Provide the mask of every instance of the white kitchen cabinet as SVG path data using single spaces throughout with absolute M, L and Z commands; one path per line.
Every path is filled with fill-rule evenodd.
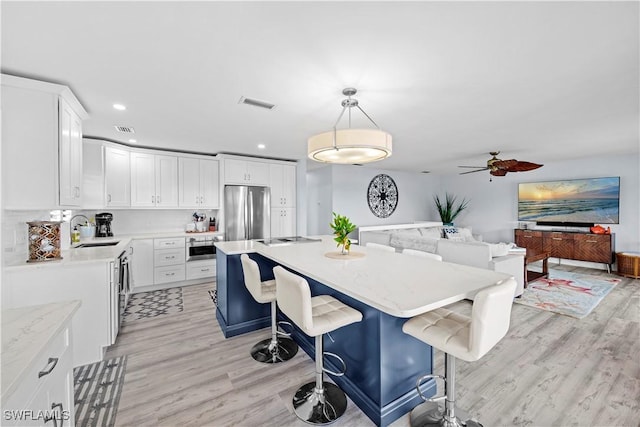
M 7 394 L 4 388 L 8 383 L 3 385 L 3 426 L 31 426 L 35 425 L 66 426 L 74 426 L 74 402 L 71 317 L 62 317 L 51 308 L 36 308 L 32 309 L 27 307 L 8 311 L 2 315 L 14 316 L 19 313 L 23 322 L 12 320 L 11 323 L 34 323 L 16 333 L 3 327 L 3 335 L 9 342 L 19 337 L 33 340 L 28 353 L 19 355 L 27 360 L 19 362 L 27 369 L 21 372 L 13 372 L 11 391 Z M 39 322 L 53 321 L 54 317 L 57 323 L 49 325 L 52 330 L 59 330 L 49 341 L 38 335 Z M 8 416 L 7 411 L 31 411 L 35 418 L 40 410 L 45 417 L 36 420 L 28 416 L 21 420 Z M 3 348 L 3 357 L 9 356 L 9 363 L 14 363 L 9 344 L 7 349 Z M 63 308 L 56 309 L 72 314 L 69 309 L 70 303 L 65 303 Z M 55 414 L 56 421 L 50 418 Z
M 296 208 L 271 208 L 271 238 L 280 237 L 294 236 L 297 234 L 296 229 Z
M 185 281 L 185 261 L 186 257 L 185 250 L 185 237 L 176 237 L 174 238 L 162 238 L 154 239 L 154 284 L 158 285 L 161 284 L 181 281 Z
M 178 168 L 177 157 L 165 155 L 157 155 L 139 152 L 131 152 L 131 207 L 154 207 L 169 208 L 178 206 Z
M 219 165 L 217 160 L 181 157 L 179 159 L 179 206 L 198 209 L 218 209 L 220 205 L 219 198 Z
M 109 262 L 86 262 L 55 265 L 9 267 L 4 270 L 2 308 L 12 308 L 37 305 L 70 300 L 80 300 L 82 304 L 72 320 L 73 343 L 73 362 L 75 366 L 101 361 L 103 357 L 103 349 L 111 344 L 111 271 Z
M 130 260 L 132 292 L 136 292 L 139 288 L 152 285 L 154 284 L 154 239 L 135 239 L 131 241 Z
M 215 258 L 210 260 L 190 261 L 186 263 L 186 280 L 207 278 L 216 276 L 216 262 Z
M 108 146 L 104 148 L 104 172 L 105 194 L 105 203 L 106 207 L 130 207 L 130 160 L 129 151 Z
M 296 169 L 295 165 L 269 164 L 269 172 L 271 200 L 271 207 L 296 207 Z
M 61 206 L 81 206 L 82 202 L 83 158 L 82 151 L 83 147 L 82 142 L 82 123 L 80 117 L 64 99 L 59 99 L 59 198 Z
M 224 159 L 225 180 L 225 184 L 253 185 L 264 186 L 269 186 L 269 164 L 264 162 L 251 161 L 247 160 L 229 159 Z
M 81 189 L 74 188 L 81 186 L 82 165 L 76 160 L 82 156 L 78 143 L 81 138 L 81 121 L 88 117 L 85 111 L 68 87 L 49 83 L 2 74 L 1 98 L 2 118 L 2 162 L 3 176 L 12 178 L 3 180 L 3 208 L 8 209 L 51 209 L 57 207 L 75 207 L 81 204 Z M 68 139 L 60 140 L 61 136 L 67 137 L 68 131 Z

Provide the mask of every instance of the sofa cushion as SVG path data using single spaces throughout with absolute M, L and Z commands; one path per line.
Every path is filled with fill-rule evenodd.
M 416 236 L 412 234 L 403 232 L 396 233 L 392 233 L 390 241 L 390 245 L 395 248 L 406 249 L 412 249 L 435 253 L 436 251 L 438 239 L 421 236 Z
M 427 237 L 434 239 L 438 239 L 442 237 L 442 232 L 440 227 L 430 227 L 426 228 L 422 228 L 418 229 L 422 236 Z
M 491 258 L 497 257 L 504 256 L 508 255 L 509 251 L 510 250 L 512 246 L 511 244 L 503 243 L 498 243 L 494 244 L 492 243 L 486 243 L 489 245 L 491 253 Z

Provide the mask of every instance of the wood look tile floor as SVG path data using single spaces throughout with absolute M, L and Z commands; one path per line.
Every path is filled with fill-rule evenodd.
M 457 396 L 459 405 L 487 426 L 640 426 L 640 280 L 622 278 L 622 282 L 582 321 L 514 303 L 510 333 L 482 359 L 473 363 L 457 362 Z M 207 292 L 216 285 L 210 283 L 183 288 L 184 312 L 125 324 L 115 344 L 109 348 L 106 357 L 128 354 L 127 370 L 116 421 L 119 426 L 305 426 L 292 412 L 291 397 L 299 386 L 313 378 L 314 363 L 302 350 L 288 363 L 266 366 L 254 361 L 248 353 L 252 345 L 269 335 L 268 329 L 225 340 L 216 321 L 213 304 Z M 350 400 L 347 412 L 334 426 L 370 426 L 374 425 Z M 550 266 L 559 269 L 597 275 L 607 275 L 602 271 L 566 266 Z M 455 310 L 470 315 L 471 302 L 462 301 L 450 306 Z M 443 354 L 436 350 L 436 372 L 442 372 Z M 407 415 L 393 423 L 392 427 L 409 426 Z

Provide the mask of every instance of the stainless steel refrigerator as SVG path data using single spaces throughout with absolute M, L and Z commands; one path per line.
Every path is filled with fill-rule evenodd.
M 258 239 L 270 239 L 270 189 L 266 187 L 226 185 L 224 191 L 225 240 L 230 241 Z

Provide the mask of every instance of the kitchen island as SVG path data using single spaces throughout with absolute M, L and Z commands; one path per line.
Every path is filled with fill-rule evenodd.
M 281 265 L 306 278 L 310 285 L 312 295 L 329 294 L 363 313 L 363 321 L 331 332 L 331 338 L 325 339 L 325 350 L 342 356 L 348 366 L 344 377 L 331 377 L 362 411 L 378 425 L 386 426 L 422 402 L 415 388 L 416 378 L 433 370 L 432 351 L 430 347 L 402 332 L 402 326 L 408 318 L 472 296 L 480 290 L 505 280 L 510 276 L 492 271 L 356 246 L 352 246 L 352 251 L 364 253 L 362 258 L 346 260 L 328 258 L 325 253 L 338 251 L 330 236 L 323 236 L 322 242 L 270 247 L 257 242 L 217 242 L 218 288 L 218 321 L 225 336 L 229 337 L 269 326 L 269 307 L 255 302 L 244 286 L 240 255 L 247 252 L 259 264 L 263 280 L 273 279 L 272 267 Z M 313 340 L 295 327 L 292 336 L 311 358 L 314 353 Z M 429 395 L 435 394 L 435 381 L 423 383 L 422 393 Z M 324 363 L 332 370 L 337 369 L 328 358 Z M 279 318 L 286 319 L 280 312 Z

